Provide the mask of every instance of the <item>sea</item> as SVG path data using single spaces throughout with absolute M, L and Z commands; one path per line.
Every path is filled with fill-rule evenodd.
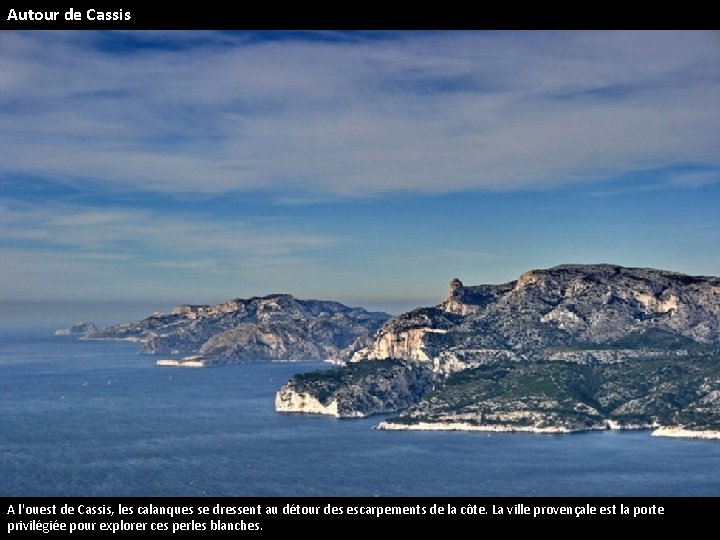
M 330 368 L 322 363 L 259 363 L 213 368 L 189 369 L 155 367 L 155 357 L 138 355 L 138 343 L 84 340 L 52 335 L 52 328 L 13 327 L 0 329 L 0 496 L 542 496 L 720 496 L 720 441 L 687 440 L 650 437 L 650 431 L 605 431 L 563 435 L 383 431 L 372 429 L 383 417 L 343 420 L 313 415 L 275 413 L 274 393 L 295 373 Z

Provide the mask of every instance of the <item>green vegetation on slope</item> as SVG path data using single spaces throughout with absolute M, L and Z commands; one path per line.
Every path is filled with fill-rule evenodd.
M 718 348 L 708 344 L 703 344 L 677 333 L 658 328 L 651 328 L 644 330 L 636 331 L 616 340 L 594 343 L 575 343 L 567 350 L 615 350 L 619 349 L 640 350 L 654 350 L 671 351 L 686 350 L 690 352 L 704 352 Z
M 422 401 L 391 422 L 412 423 L 421 422 L 462 422 L 489 425 L 495 424 L 578 429 L 611 420 L 623 425 L 683 425 L 697 429 L 720 429 L 720 356 L 673 356 L 664 358 L 634 359 L 620 363 L 587 365 L 565 362 L 532 361 L 524 362 L 497 361 L 450 375 L 444 383 Z
M 394 360 L 383 360 L 379 361 L 352 363 L 347 366 L 295 375 L 279 392 L 280 396 L 291 393 L 311 395 L 326 407 L 334 400 L 338 401 L 338 416 L 362 416 L 385 412 L 395 412 L 404 409 L 417 402 L 433 388 L 434 378 L 431 370 L 425 366 L 419 366 L 409 362 Z

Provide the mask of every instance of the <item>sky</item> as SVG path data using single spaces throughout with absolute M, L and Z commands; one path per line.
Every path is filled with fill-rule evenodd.
M 409 32 L 4 31 L 0 33 L 0 306 L 21 302 L 112 303 L 138 302 L 164 309 L 179 303 L 205 303 L 283 292 L 302 298 L 331 299 L 395 313 L 442 301 L 454 276 L 469 284 L 508 282 L 527 270 L 567 263 L 605 263 L 666 269 L 697 275 L 720 274 L 720 31 L 483 31 Z

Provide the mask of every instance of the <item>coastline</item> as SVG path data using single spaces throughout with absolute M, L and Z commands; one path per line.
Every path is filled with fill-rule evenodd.
M 160 359 L 155 362 L 156 366 L 169 367 L 199 368 L 205 367 L 205 363 L 200 356 L 192 356 L 177 360 L 173 359 Z
M 513 426 L 505 424 L 490 425 L 486 424 L 471 424 L 463 422 L 442 423 L 426 422 L 420 422 L 413 424 L 407 424 L 383 421 L 374 428 L 380 430 L 403 431 L 463 431 L 507 433 L 520 432 L 524 432 L 542 434 L 563 434 L 594 430 L 607 429 L 604 427 L 595 427 L 577 429 L 562 427 L 556 427 L 540 428 L 532 426 Z
M 682 427 L 660 427 L 652 432 L 651 436 L 660 437 L 684 438 L 710 440 L 720 440 L 720 431 L 708 430 L 689 430 Z
M 505 424 L 472 424 L 464 422 L 420 422 L 413 424 L 407 424 L 388 421 L 382 421 L 374 428 L 379 430 L 400 431 L 457 431 L 499 433 L 513 433 L 518 432 L 540 434 L 566 434 L 590 431 L 615 430 L 631 430 L 654 429 L 650 436 L 714 440 L 720 440 L 720 431 L 706 430 L 690 430 L 680 427 L 661 427 L 649 425 L 621 425 L 611 421 L 601 424 L 576 428 L 560 426 L 554 427 L 516 426 Z

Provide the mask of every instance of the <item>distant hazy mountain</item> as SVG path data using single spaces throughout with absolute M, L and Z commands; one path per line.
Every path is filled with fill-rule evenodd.
M 81 322 L 70 327 L 56 330 L 54 334 L 59 336 L 82 335 L 86 335 L 90 333 L 94 332 L 98 329 L 95 324 L 91 322 L 87 323 Z
M 235 299 L 216 305 L 185 305 L 174 308 L 171 313 L 157 313 L 141 321 L 107 327 L 85 333 L 87 339 L 116 339 L 136 341 L 143 343 L 141 352 L 147 354 L 179 354 L 196 355 L 203 365 L 213 365 L 272 360 L 330 360 L 345 357 L 351 352 L 372 342 L 372 336 L 390 316 L 384 313 L 369 312 L 361 308 L 352 308 L 334 301 L 301 300 L 285 293 L 247 299 Z

